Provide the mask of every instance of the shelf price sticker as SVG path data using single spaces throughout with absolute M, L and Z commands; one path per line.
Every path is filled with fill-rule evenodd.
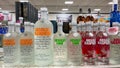
M 51 30 L 48 28 L 35 28 L 35 35 L 38 36 L 50 36 L 51 34 Z
M 31 39 L 21 39 L 20 41 L 20 45 L 23 46 L 32 46 L 33 44 L 33 40 Z
M 15 40 L 13 39 L 3 39 L 3 46 L 14 46 L 15 44 Z

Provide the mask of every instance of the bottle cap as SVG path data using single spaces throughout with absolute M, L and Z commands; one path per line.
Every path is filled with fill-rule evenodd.
M 15 26 L 20 26 L 20 23 L 15 23 Z
M 19 20 L 23 20 L 23 17 L 19 17 Z
M 16 22 L 12 22 L 8 21 L 8 25 L 14 25 L 15 23 Z
M 34 23 L 30 23 L 30 25 L 34 26 Z
M 29 22 L 24 22 L 25 25 L 29 25 L 31 23 Z

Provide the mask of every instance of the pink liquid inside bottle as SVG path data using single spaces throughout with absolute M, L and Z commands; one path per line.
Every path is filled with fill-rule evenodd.
M 109 37 L 105 30 L 105 23 L 101 23 L 100 25 L 100 29 L 96 36 L 96 44 L 95 48 L 97 59 L 97 64 L 100 65 L 104 65 L 109 64 L 109 58 L 110 46 L 110 42 Z
M 95 63 L 95 48 L 94 48 L 96 44 L 96 41 L 95 36 L 91 30 L 92 30 L 91 26 L 92 22 L 88 22 L 87 24 L 86 22 L 86 31 L 82 36 L 82 52 L 83 58 L 82 56 L 83 64 L 86 65 L 94 65 Z

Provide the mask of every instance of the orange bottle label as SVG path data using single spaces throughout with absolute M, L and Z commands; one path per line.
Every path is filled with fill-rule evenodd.
M 15 40 L 13 39 L 3 39 L 3 46 L 14 46 L 15 44 Z
M 50 36 L 51 34 L 51 30 L 48 28 L 35 28 L 35 35 L 40 36 Z
M 33 40 L 31 39 L 20 39 L 20 45 L 23 46 L 32 46 L 33 44 Z

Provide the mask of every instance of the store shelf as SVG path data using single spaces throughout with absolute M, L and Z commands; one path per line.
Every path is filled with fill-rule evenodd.
M 26 66 L 22 66 L 10 67 L 1 66 L 0 68 L 120 68 L 120 65 L 100 65 L 98 66 L 63 66 L 59 67 L 55 66 L 45 67 L 35 67 L 31 66 L 31 67 Z

